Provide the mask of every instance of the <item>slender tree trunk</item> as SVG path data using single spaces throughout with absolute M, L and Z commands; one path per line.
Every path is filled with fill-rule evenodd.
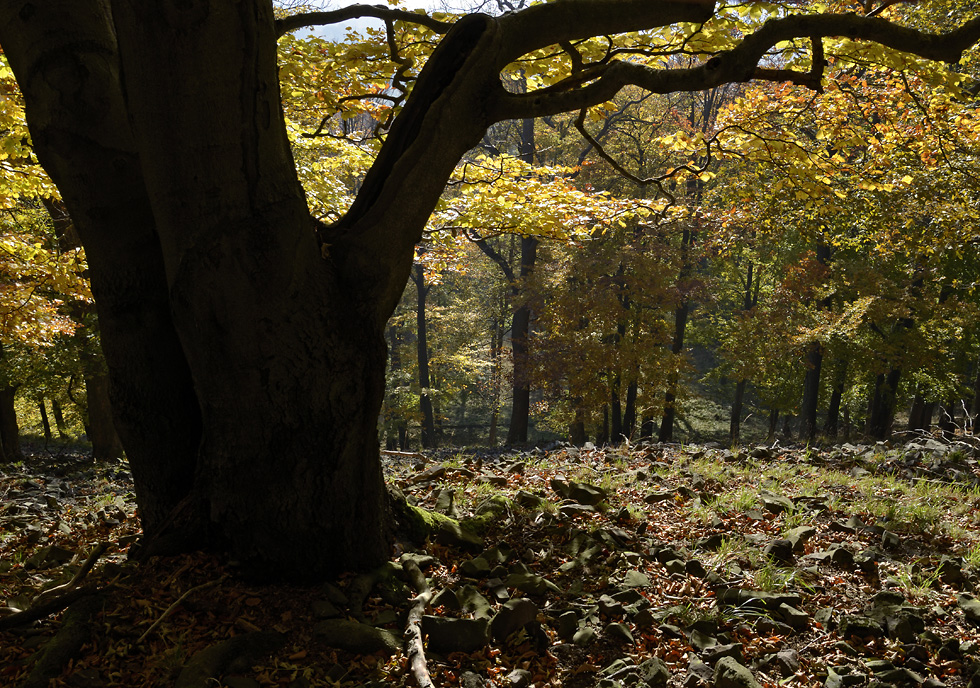
M 575 411 L 574 418 L 569 428 L 569 439 L 570 443 L 576 446 L 583 446 L 587 441 L 587 436 L 585 426 L 585 414 L 580 399 L 574 399 L 573 404 Z
M 800 408 L 801 414 L 800 439 L 810 442 L 815 439 L 817 430 L 817 412 L 820 384 L 820 380 L 823 357 L 823 348 L 819 342 L 811 342 L 807 348 L 805 359 L 806 370 L 804 380 L 803 394 Z
M 836 362 L 834 382 L 828 407 L 827 415 L 824 427 L 824 433 L 829 436 L 833 437 L 837 437 L 840 411 L 844 388 L 846 382 L 847 368 L 847 363 L 846 359 L 838 358 Z
M 53 415 L 55 420 L 55 423 L 60 439 L 65 439 L 67 435 L 67 425 L 64 418 L 62 408 L 59 401 L 56 399 L 52 399 L 51 402 Z
M 685 228 L 682 235 L 681 248 L 681 268 L 678 280 L 678 287 L 681 292 L 681 299 L 676 308 L 674 321 L 675 327 L 671 350 L 674 363 L 668 375 L 668 383 L 665 395 L 665 405 L 658 438 L 660 442 L 671 442 L 673 438 L 673 433 L 676 411 L 675 406 L 679 381 L 676 364 L 684 349 L 684 337 L 690 309 L 690 301 L 685 292 L 687 287 L 686 283 L 690 275 L 692 268 L 690 261 L 690 250 L 693 243 L 695 234 L 690 228 Z M 697 186 L 689 186 L 689 195 L 694 196 L 694 190 Z
M 886 439 L 891 432 L 895 410 L 896 396 L 902 369 L 893 368 L 886 374 L 877 374 L 868 413 L 867 431 L 870 436 L 877 439 Z
M 503 329 L 498 319 L 494 316 L 491 337 L 491 376 L 490 423 L 488 443 L 492 447 L 497 446 L 497 439 L 501 395 L 502 389 L 502 374 L 501 355 L 503 344 Z
M 618 374 L 612 377 L 612 384 L 610 390 L 610 442 L 618 444 L 623 440 L 623 424 L 622 407 L 620 397 L 620 378 Z
M 18 386 L 7 386 L 0 388 L 0 441 L 3 451 L 3 457 L 5 461 L 19 461 L 23 458 L 19 438 L 19 427 L 14 403 Z
M 609 408 L 608 404 L 604 404 L 602 408 L 602 419 L 596 441 L 597 445 L 602 446 L 608 444 L 610 439 Z
M 921 432 L 928 431 L 932 424 L 932 419 L 935 409 L 935 402 L 927 402 L 921 394 L 917 393 L 914 397 L 910 408 L 907 429 L 913 432 Z
M 423 448 L 430 448 L 436 446 L 436 439 L 433 406 L 431 396 L 431 387 L 429 365 L 429 357 L 427 343 L 426 299 L 431 287 L 425 284 L 424 270 L 421 265 L 416 265 L 411 277 L 417 288 L 417 307 L 416 311 L 418 367 L 420 390 L 420 412 L 422 417 L 421 432 L 421 444 Z
M 38 409 L 41 419 L 43 432 L 45 440 L 45 448 L 52 440 L 52 431 L 46 407 L 45 398 L 41 397 L 38 400 Z
M 768 429 L 767 442 L 773 442 L 775 439 L 778 425 L 779 413 L 778 409 L 771 407 L 769 417 L 769 425 Z
M 636 430 L 636 420 L 637 416 L 636 407 L 638 392 L 638 385 L 637 381 L 634 377 L 627 386 L 627 390 L 625 407 L 623 413 L 623 432 L 627 437 L 632 438 Z
M 508 445 L 527 443 L 528 438 L 530 403 L 530 362 L 528 345 L 532 313 L 528 304 L 524 303 L 515 310 L 512 321 L 511 338 L 513 361 L 512 409 L 507 441 Z M 521 255 L 520 284 L 525 285 L 535 266 L 538 239 L 531 237 L 521 237 Z
M 740 439 L 740 433 L 741 419 L 744 395 L 747 384 L 747 379 L 742 379 L 737 383 L 733 402 L 731 410 L 730 423 L 729 439 L 731 443 L 738 443 Z

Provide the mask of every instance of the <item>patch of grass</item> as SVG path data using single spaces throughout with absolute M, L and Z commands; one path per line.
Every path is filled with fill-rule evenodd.
M 752 577 L 755 587 L 759 590 L 767 592 L 774 592 L 785 590 L 793 581 L 795 577 L 795 569 L 791 568 L 779 567 L 768 558 L 760 567 L 753 572 Z

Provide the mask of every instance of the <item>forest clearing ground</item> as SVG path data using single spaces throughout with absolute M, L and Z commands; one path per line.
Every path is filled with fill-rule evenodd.
M 972 443 L 923 438 L 904 445 L 843 445 L 818 449 L 644 444 L 614 448 L 559 447 L 526 451 L 444 450 L 422 454 L 387 454 L 388 480 L 419 506 L 447 513 L 480 532 L 485 546 L 461 546 L 454 539 L 426 543 L 417 559 L 435 596 L 425 618 L 427 668 L 435 686 L 725 686 L 727 672 L 748 669 L 760 685 L 969 685 L 980 664 L 980 612 L 972 596 L 980 579 L 980 478 Z M 83 583 L 107 588 L 81 647 L 51 686 L 311 686 L 414 685 L 403 653 L 389 649 L 361 653 L 330 646 L 330 627 L 386 629 L 400 643 L 412 591 L 397 579 L 350 577 L 317 587 L 258 585 L 240 581 L 217 559 L 202 554 L 156 559 L 140 567 L 126 561 L 127 550 L 139 536 L 126 464 L 95 464 L 80 455 L 35 458 L 0 468 L 0 628 L 14 609 L 28 608 L 39 591 L 69 582 L 98 543 L 110 545 Z M 33 660 L 61 627 L 64 614 L 0 632 L 0 686 L 28 685 Z M 206 650 L 232 638 L 272 639 L 239 653 L 245 661 L 208 663 Z

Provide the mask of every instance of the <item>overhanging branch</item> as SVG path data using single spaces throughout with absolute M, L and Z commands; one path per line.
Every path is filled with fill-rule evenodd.
M 398 21 L 403 21 L 417 24 L 428 28 L 439 34 L 446 34 L 453 24 L 437 20 L 425 14 L 392 8 L 381 5 L 351 5 L 337 10 L 305 13 L 288 16 L 276 21 L 276 34 L 280 37 L 287 33 L 304 27 L 328 25 L 359 18 L 376 18 L 387 22 Z

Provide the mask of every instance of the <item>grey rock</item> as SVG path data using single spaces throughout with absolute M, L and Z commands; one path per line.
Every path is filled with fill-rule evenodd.
M 963 564 L 962 559 L 957 557 L 943 556 L 940 561 L 938 568 L 939 577 L 944 582 L 951 585 L 960 585 L 966 580 L 963 571 Z
M 634 638 L 627 625 L 619 622 L 615 622 L 607 625 L 604 630 L 603 635 L 605 637 L 615 641 L 624 641 L 631 644 L 634 643 Z
M 697 656 L 691 655 L 689 659 L 688 669 L 687 667 L 688 674 L 695 676 L 703 681 L 711 681 L 713 677 L 713 672 L 712 668 L 700 660 Z
M 449 588 L 444 588 L 432 598 L 431 603 L 432 607 L 443 607 L 449 610 L 458 611 L 462 609 L 461 604 L 455 592 Z
M 648 575 L 636 570 L 630 570 L 626 572 L 623 585 L 632 588 L 641 588 L 650 587 L 652 583 Z
M 524 598 L 517 598 L 509 601 L 501 607 L 490 623 L 490 633 L 495 642 L 503 643 L 509 636 L 530 624 L 535 622 L 538 612 L 538 607 L 531 600 Z
M 525 688 L 530 685 L 532 676 L 530 672 L 524 669 L 514 669 L 504 678 L 504 685 L 508 688 Z
M 817 532 L 814 527 L 804 525 L 792 529 L 786 533 L 785 539 L 791 542 L 795 552 L 799 552 L 803 551 L 805 545 Z
M 980 601 L 968 594 L 962 592 L 957 599 L 957 605 L 963 612 L 965 619 L 970 622 L 976 624 L 980 624 Z
M 690 640 L 691 646 L 700 653 L 704 653 L 705 651 L 718 645 L 718 640 L 715 638 L 699 630 L 695 630 L 691 632 Z
M 639 669 L 642 679 L 648 688 L 665 688 L 669 682 L 670 674 L 669 670 L 665 663 L 660 659 L 656 657 L 652 657 L 639 665 Z
M 317 600 L 312 603 L 312 611 L 315 618 L 322 619 L 335 618 L 341 616 L 341 611 L 332 603 L 328 600 Z
M 876 637 L 883 637 L 885 633 L 881 625 L 873 619 L 865 616 L 855 615 L 843 615 L 838 622 L 838 632 L 843 638 L 847 638 L 853 635 L 862 638 L 869 636 Z
M 521 506 L 528 509 L 539 509 L 548 501 L 537 495 L 522 490 L 517 492 L 514 498 L 514 501 Z
M 400 638 L 393 633 L 389 631 L 347 619 L 329 619 L 316 623 L 313 629 L 313 633 L 328 646 L 362 654 L 369 654 L 380 651 L 390 655 L 398 652 L 401 648 Z
M 795 506 L 791 500 L 783 496 L 765 490 L 760 492 L 760 497 L 766 510 L 776 514 L 793 511 Z
M 665 563 L 664 566 L 670 574 L 684 575 L 687 572 L 685 563 L 679 559 L 674 559 Z
M 685 566 L 685 570 L 688 575 L 703 579 L 708 575 L 708 571 L 701 562 L 695 559 L 691 559 L 686 562 Z
M 490 574 L 492 568 L 490 563 L 482 555 L 463 562 L 458 569 L 461 574 L 470 578 L 479 578 Z
M 731 644 L 716 645 L 705 650 L 701 655 L 702 659 L 709 664 L 714 664 L 722 658 L 727 657 L 734 658 L 739 664 L 743 663 L 743 645 L 740 643 L 729 643 Z
M 508 587 L 516 588 L 528 594 L 537 595 L 543 595 L 548 592 L 557 593 L 562 592 L 554 583 L 537 574 L 529 573 L 513 573 L 507 577 L 505 582 Z
M 888 549 L 895 549 L 901 546 L 902 542 L 902 538 L 897 534 L 891 531 L 885 530 L 881 535 L 882 546 Z
M 794 559 L 794 545 L 789 539 L 779 539 L 771 542 L 766 545 L 762 552 L 776 563 L 788 564 L 792 563 Z
M 557 624 L 557 633 L 560 638 L 565 639 L 570 639 L 575 633 L 578 628 L 578 616 L 575 612 L 570 610 L 563 613 L 558 617 Z
M 422 619 L 422 633 L 427 639 L 427 645 L 430 650 L 437 653 L 464 652 L 473 652 L 486 646 L 488 642 L 488 623 L 486 619 L 465 619 L 426 615 Z
M 757 681 L 751 671 L 731 657 L 722 657 L 716 665 L 712 677 L 714 688 L 762 688 L 761 684 Z
M 601 595 L 598 601 L 599 612 L 606 616 L 617 618 L 621 618 L 625 615 L 623 604 L 608 595 Z
M 717 598 L 719 606 L 731 606 L 749 608 L 762 609 L 773 612 L 778 612 L 781 604 L 786 604 L 793 607 L 798 607 L 802 601 L 800 595 L 792 593 L 779 593 L 737 588 L 728 588 L 720 593 Z
M 784 603 L 779 606 L 778 613 L 787 624 L 797 631 L 803 631 L 810 627 L 810 619 L 809 615 L 793 606 Z
M 649 604 L 649 601 L 641 594 L 634 589 L 630 587 L 626 589 L 611 595 L 612 599 L 625 605 L 633 605 L 638 607 L 642 604 Z
M 576 631 L 572 639 L 572 642 L 579 647 L 584 647 L 590 644 L 594 641 L 596 634 L 595 630 L 591 626 L 581 627 L 578 631 Z
M 470 671 L 464 671 L 461 676 L 461 680 L 462 688 L 486 688 L 486 682 L 484 678 L 478 674 Z
M 798 652 L 794 649 L 788 648 L 779 651 L 775 654 L 771 663 L 778 670 L 782 676 L 786 677 L 794 675 L 800 668 L 800 660 Z
M 490 604 L 477 588 L 470 585 L 463 585 L 456 592 L 456 596 L 459 601 L 461 609 L 472 614 L 477 618 L 485 618 L 489 619 L 492 615 L 492 608 Z

